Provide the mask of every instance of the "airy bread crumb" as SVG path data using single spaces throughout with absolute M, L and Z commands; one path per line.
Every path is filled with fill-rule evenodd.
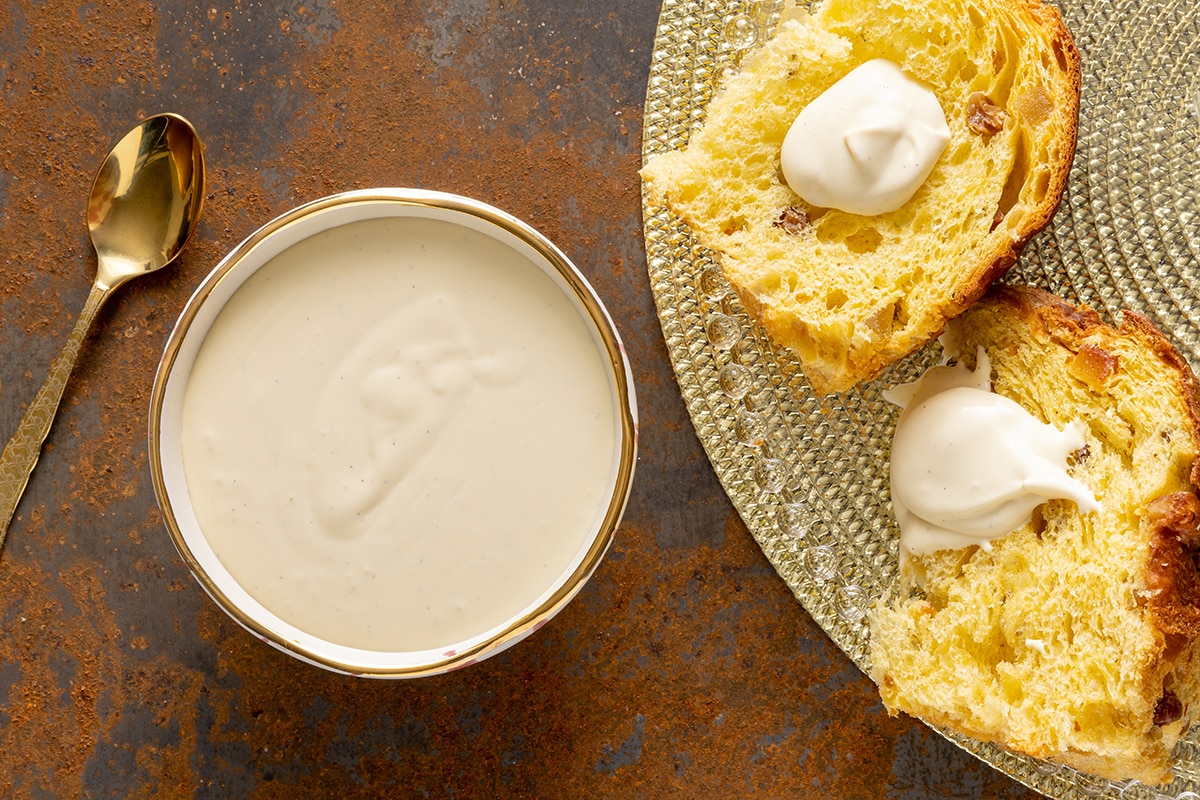
M 991 551 L 973 548 L 907 558 L 906 571 L 919 590 L 887 599 L 871 612 L 871 673 L 890 712 L 906 712 L 937 725 L 1032 756 L 1050 759 L 1110 779 L 1157 783 L 1168 779 L 1172 747 L 1200 712 L 1200 584 L 1195 557 L 1200 548 L 1200 393 L 1189 366 L 1164 336 L 1147 319 L 1128 311 L 1119 330 L 1104 324 L 1095 312 L 1078 308 L 1038 289 L 997 285 L 947 330 L 965 355 L 982 345 L 992 362 L 994 391 L 1014 400 L 1040 420 L 1061 427 L 1075 419 L 1087 423 L 1087 444 L 1068 469 L 1101 500 L 1101 512 L 1085 516 L 1066 500 L 1044 503 L 1030 524 L 994 542 Z
M 773 340 L 795 352 L 816 393 L 846 390 L 932 339 L 1013 264 L 1024 242 L 1049 222 L 1060 200 L 1074 153 L 1080 86 L 1080 57 L 1058 11 L 1033 0 L 825 0 L 814 15 L 788 14 L 773 39 L 745 57 L 741 70 L 708 106 L 707 119 L 684 150 L 656 155 L 642 171 L 648 196 L 659 198 L 692 229 L 699 243 L 718 254 L 724 272 L 748 310 Z M 952 138 L 931 174 L 912 199 L 896 211 L 869 217 L 807 206 L 784 182 L 778 165 L 781 143 L 799 111 L 854 67 L 874 58 L 887 58 L 934 91 L 946 115 Z

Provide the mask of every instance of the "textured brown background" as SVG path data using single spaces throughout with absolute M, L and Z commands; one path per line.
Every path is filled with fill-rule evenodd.
M 126 286 L 100 314 L 0 560 L 0 798 L 579 797 L 666 798 L 797 797 L 866 798 L 1024 798 L 1032 795 L 909 719 L 889 719 L 870 684 L 805 614 L 770 568 L 717 484 L 679 399 L 653 308 L 642 249 L 638 179 L 642 105 L 658 8 L 652 0 L 494 0 L 231 3 L 18 0 L 0 5 L 0 433 L 7 440 L 82 305 L 95 267 L 82 216 L 87 187 L 113 140 L 145 115 L 173 109 L 191 118 L 207 144 L 210 183 L 199 233 L 177 266 Z M 461 193 L 501 206 L 545 232 L 586 272 L 619 324 L 633 364 L 642 420 L 639 473 L 624 524 L 597 576 L 566 611 L 519 647 L 465 671 L 409 683 L 342 678 L 296 662 L 251 638 L 222 614 L 191 579 L 162 528 L 147 468 L 147 404 L 154 368 L 171 325 L 193 288 L 232 246 L 276 214 L 327 193 L 376 186 L 413 186 Z

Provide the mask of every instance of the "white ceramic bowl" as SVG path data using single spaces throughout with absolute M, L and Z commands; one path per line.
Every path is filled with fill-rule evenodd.
M 228 254 L 192 295 L 169 338 L 158 369 L 152 395 L 149 434 L 151 468 L 156 495 L 173 542 L 198 581 L 224 611 L 259 638 L 297 658 L 337 672 L 374 677 L 414 677 L 461 668 L 496 653 L 521 640 L 560 611 L 594 572 L 611 542 L 629 495 L 636 456 L 637 420 L 633 384 L 627 359 L 610 317 L 583 276 L 553 244 L 523 222 L 491 206 L 459 196 L 413 189 L 376 189 L 344 193 L 305 204 L 267 223 Z M 283 619 L 256 599 L 226 568 L 197 519 L 185 473 L 182 443 L 184 397 L 197 355 L 211 327 L 233 295 L 251 275 L 288 248 L 316 234 L 356 222 L 391 217 L 415 217 L 446 221 L 485 234 L 522 254 L 544 271 L 570 300 L 592 332 L 597 356 L 607 374 L 615 418 L 611 468 L 605 498 L 596 512 L 593 529 L 568 566 L 521 611 L 500 624 L 444 646 L 408 652 L 383 651 L 342 644 L 310 634 Z

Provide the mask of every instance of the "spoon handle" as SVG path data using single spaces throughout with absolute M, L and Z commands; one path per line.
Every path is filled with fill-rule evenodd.
M 2 547 L 13 515 L 39 457 L 42 446 L 50 430 L 67 383 L 86 335 L 99 309 L 111 290 L 97 282 L 92 287 L 83 309 L 61 352 L 52 363 L 48 376 L 22 418 L 17 430 L 0 455 L 0 547 Z

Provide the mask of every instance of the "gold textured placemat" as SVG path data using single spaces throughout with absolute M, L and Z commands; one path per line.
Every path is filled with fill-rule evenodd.
M 724 488 L 767 557 L 807 611 L 861 669 L 868 660 L 866 610 L 897 578 L 897 542 L 885 487 L 895 410 L 881 398 L 881 389 L 915 377 L 937 357 L 929 348 L 892 367 L 879 380 L 818 402 L 791 355 L 775 348 L 749 320 L 712 258 L 664 208 L 643 197 L 644 229 L 652 290 L 680 389 L 699 437 Z M 1195 370 L 1200 366 L 1200 218 L 1196 174 L 1200 167 L 1200 83 L 1192 72 L 1200 63 L 1200 9 L 1195 0 L 1062 0 L 1059 4 L 1083 57 L 1084 72 L 1078 147 L 1067 190 L 1055 220 L 1027 248 L 1007 279 L 1042 286 L 1072 301 L 1091 305 L 1112 321 L 1126 308 L 1148 315 L 1172 338 Z M 643 159 L 685 145 L 692 130 L 704 120 L 707 102 L 747 51 L 772 34 L 782 0 L 664 0 L 653 53 L 644 118 Z M 1051 797 L 1200 800 L 1200 731 L 1194 729 L 1177 750 L 1172 784 L 1152 789 L 1136 781 L 1118 784 L 956 736 L 952 741 L 1024 784 Z

